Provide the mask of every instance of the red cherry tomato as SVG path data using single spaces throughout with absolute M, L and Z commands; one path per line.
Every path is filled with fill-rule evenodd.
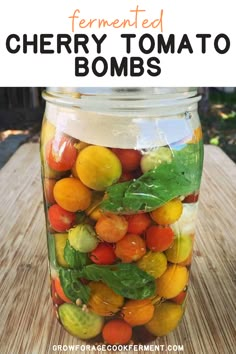
M 175 297 L 170 300 L 174 302 L 177 304 L 182 304 L 184 301 L 186 297 L 187 293 L 186 291 L 183 291 L 181 292 Z
M 146 230 L 151 223 L 151 219 L 150 218 L 147 214 L 143 213 L 139 214 L 138 214 L 127 216 L 128 224 L 128 231 L 129 233 L 138 234 L 140 235 L 141 234 Z
M 185 197 L 185 200 L 184 198 L 183 203 L 196 203 L 198 200 L 199 196 L 199 192 L 195 192 L 195 193 L 189 195 Z
M 57 204 L 53 204 L 48 210 L 48 217 L 50 225 L 55 231 L 60 232 L 64 232 L 68 230 L 75 224 L 76 218 L 76 214 L 73 212 L 66 211 L 66 210 L 62 208 Z
M 108 265 L 113 264 L 116 260 L 116 256 L 112 245 L 105 243 L 101 243 L 91 252 L 90 257 L 90 258 L 94 263 L 104 265 Z
M 119 180 L 119 182 L 124 182 L 131 181 L 131 180 L 139 178 L 142 174 L 142 171 L 139 169 L 138 169 L 134 171 L 127 171 L 123 170 L 122 174 Z
M 121 344 L 119 345 L 125 344 L 129 342 L 132 336 L 132 327 L 122 319 L 115 319 L 106 323 L 103 329 L 102 333 L 104 341 L 109 344 Z
M 141 154 L 139 151 L 131 149 L 121 149 L 115 148 L 111 150 L 117 155 L 117 156 L 121 162 L 123 170 L 126 171 L 133 171 L 137 169 L 139 167 L 141 158 Z
M 137 179 L 138 178 L 143 174 L 141 168 L 139 168 L 133 172 L 133 176 L 135 176 L 132 178 Z
M 127 171 L 123 171 L 121 176 L 119 180 L 119 182 L 124 182 L 129 181 L 135 178 L 134 175 L 134 173 Z
M 173 230 L 169 227 L 152 226 L 146 230 L 146 244 L 148 248 L 152 251 L 157 252 L 161 252 L 166 250 L 170 247 L 173 242 L 174 238 L 174 234 Z
M 70 138 L 65 136 L 56 136 L 47 143 L 46 148 L 46 160 L 50 168 L 51 168 L 56 171 L 65 171 L 70 170 L 73 166 L 76 160 L 77 154 L 77 150 L 74 145 L 74 141 Z

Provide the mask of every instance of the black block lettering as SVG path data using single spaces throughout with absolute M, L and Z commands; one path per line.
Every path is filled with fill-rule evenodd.
M 18 53 L 20 50 L 20 46 L 18 43 L 13 50 L 13 47 L 12 49 L 11 42 L 13 38 L 16 42 L 20 42 L 20 38 L 19 36 L 15 34 L 12 34 L 8 36 L 6 40 L 6 48 L 9 53 L 14 54 Z
M 160 75 L 161 73 L 161 69 L 159 65 L 157 64 L 160 64 L 160 60 L 156 57 L 152 57 L 147 60 L 147 64 L 150 69 L 147 70 L 147 72 L 150 76 L 154 77 Z M 152 69 L 154 70 L 149 70 Z
M 142 58 L 140 57 L 131 57 L 130 60 L 130 76 L 133 77 L 138 77 L 143 75 L 144 71 L 143 64 L 144 62 Z
M 227 53 L 230 48 L 230 41 L 229 37 L 225 34 L 222 33 L 222 34 L 217 35 L 214 41 L 214 47 L 216 51 L 220 54 L 224 54 Z M 219 42 L 222 38 L 225 42 L 225 46 L 222 50 L 219 46 Z
M 89 72 L 88 63 L 88 59 L 85 57 L 75 57 L 75 76 L 82 77 L 87 76 Z

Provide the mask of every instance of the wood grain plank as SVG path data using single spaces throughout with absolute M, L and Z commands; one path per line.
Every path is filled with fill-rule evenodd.
M 82 351 L 53 351 L 53 345 L 77 345 L 83 343 L 64 331 L 55 319 L 49 294 L 49 280 L 47 266 L 47 254 L 40 175 L 39 150 L 38 144 L 29 144 L 21 146 L 0 172 L 0 189 L 1 193 L 0 214 L 1 233 L 0 238 L 0 248 L 1 252 L 0 267 L 0 353 L 11 354 L 79 353 Z M 178 329 L 166 337 L 160 338 L 155 344 L 164 345 L 165 349 L 169 345 L 183 345 L 184 350 L 169 350 L 168 353 L 200 354 L 227 354 L 235 351 L 236 343 L 235 320 L 236 316 L 235 299 L 236 290 L 235 281 L 236 244 L 235 240 L 236 228 L 236 166 L 219 148 L 207 146 L 205 150 L 205 160 L 196 237 L 189 295 L 186 314 Z M 148 352 L 139 350 L 137 354 L 143 354 Z M 87 351 L 82 353 L 90 354 L 96 351 Z M 156 350 L 155 353 L 162 353 L 166 351 Z

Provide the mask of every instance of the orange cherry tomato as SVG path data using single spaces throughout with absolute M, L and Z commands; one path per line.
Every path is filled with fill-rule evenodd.
M 138 260 L 142 257 L 143 257 L 146 252 L 146 246 L 144 241 L 139 235 L 133 234 L 126 234 L 121 240 L 116 243 L 115 253 L 118 258 L 122 260 L 122 262 L 127 263 Z
M 144 299 L 140 300 L 128 300 L 123 307 L 121 313 L 122 311 L 123 318 L 126 322 L 132 326 L 139 326 L 144 324 L 148 322 L 152 319 L 154 312 L 154 306 L 151 301 L 150 299 Z
M 72 303 L 72 302 L 65 294 L 60 282 L 60 280 L 61 279 L 57 278 L 54 280 L 55 288 L 55 289 L 58 295 L 63 301 L 68 303 Z
M 63 303 L 64 301 L 61 299 L 56 291 L 55 286 L 55 280 L 52 279 L 51 284 L 51 295 L 53 302 L 55 305 L 59 305 Z
M 122 166 L 122 169 L 125 171 L 133 171 L 137 169 L 139 167 L 141 158 L 141 154 L 139 151 L 131 149 L 125 149 L 113 148 L 112 151 L 116 154 L 120 161 Z
M 174 240 L 174 234 L 173 230 L 169 227 L 152 226 L 147 229 L 146 234 L 146 243 L 148 248 L 152 251 L 157 252 L 161 252 L 166 250 L 170 247 Z
M 76 160 L 77 154 L 77 149 L 75 148 L 73 139 L 70 138 L 65 136 L 56 136 L 48 142 L 46 146 L 46 160 L 48 164 L 49 167 L 56 171 L 65 171 L 70 170 L 73 166 Z
M 71 212 L 75 212 L 79 210 L 84 210 L 88 208 L 91 202 L 92 193 L 79 179 L 72 177 L 64 178 L 56 182 L 53 192 L 56 202 L 64 209 Z
M 104 341 L 109 344 L 121 344 L 119 345 L 125 344 L 129 342 L 132 336 L 132 327 L 127 323 L 121 319 L 115 319 L 106 323 L 103 329 L 102 333 Z
M 201 127 L 199 127 L 195 129 L 193 133 L 193 135 L 190 141 L 189 139 L 187 142 L 189 145 L 190 143 L 194 144 L 199 143 L 199 142 L 203 137 L 203 135 Z
M 102 215 L 98 220 L 95 226 L 96 232 L 100 239 L 107 242 L 111 243 L 116 242 L 120 240 L 124 237 L 127 232 L 128 227 L 128 223 L 124 216 L 121 216 L 113 214 L 105 214 L 107 215 Z
M 56 181 L 55 179 L 45 178 L 43 183 L 45 199 L 48 204 L 54 204 L 56 202 L 53 193 L 53 189 L 56 183 Z

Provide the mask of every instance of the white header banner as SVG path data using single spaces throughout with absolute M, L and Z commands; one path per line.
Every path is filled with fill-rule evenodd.
M 26 0 L 7 0 L 0 3 L 0 86 L 85 86 L 89 87 L 124 86 L 236 86 L 235 62 L 236 58 L 235 0 L 199 0 L 195 1 L 185 0 L 69 0 L 42 0 L 38 1 Z

